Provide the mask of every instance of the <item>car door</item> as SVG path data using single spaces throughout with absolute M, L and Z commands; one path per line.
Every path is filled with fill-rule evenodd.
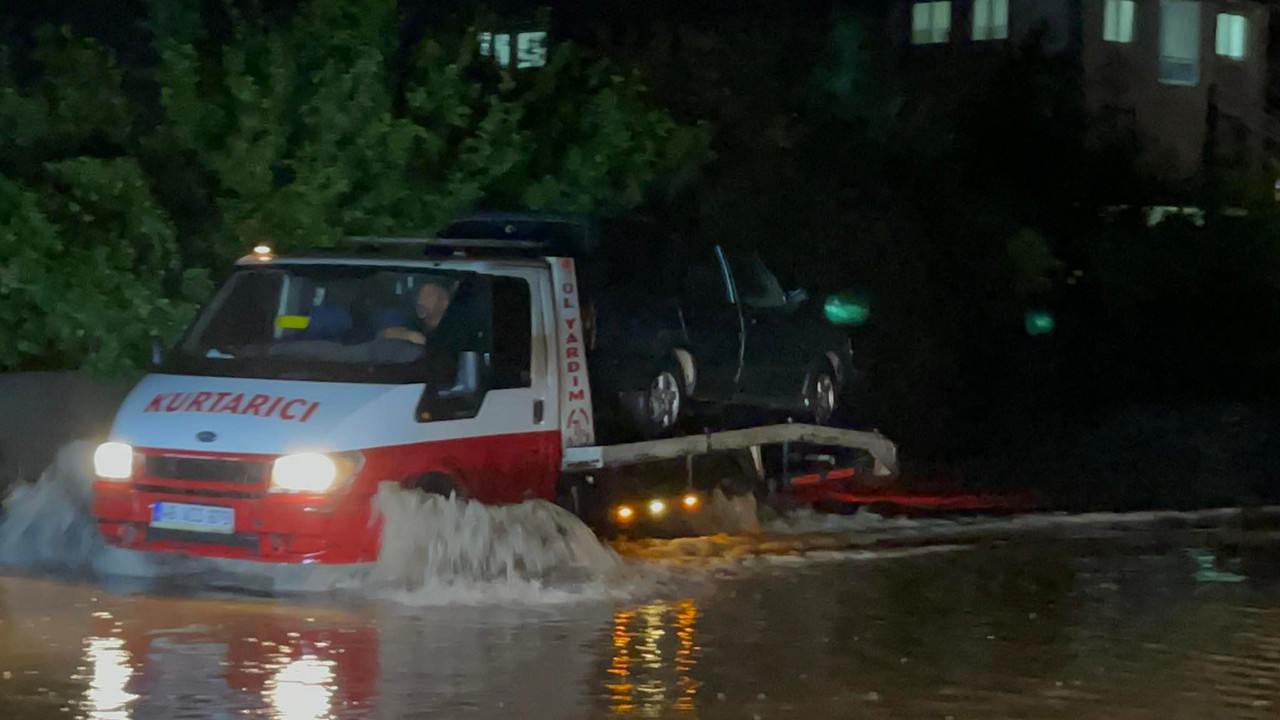
M 740 377 L 743 353 L 743 327 L 741 314 L 729 269 L 718 247 L 685 257 L 680 290 L 680 307 L 689 349 L 694 358 L 696 373 L 693 396 L 702 400 L 727 401 L 735 395 Z
M 738 399 L 746 403 L 766 405 L 786 405 L 799 397 L 807 367 L 806 354 L 810 352 L 804 337 L 791 314 L 786 295 L 776 277 L 755 254 L 736 254 L 727 256 L 743 317 L 745 330 L 743 366 L 738 389 Z

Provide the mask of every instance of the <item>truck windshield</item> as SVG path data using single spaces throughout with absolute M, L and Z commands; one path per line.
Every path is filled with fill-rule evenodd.
M 492 352 L 492 301 L 494 280 L 523 281 L 456 271 L 327 265 L 274 265 L 236 271 L 218 292 L 168 358 L 165 370 L 175 373 L 314 380 L 397 383 L 447 381 L 453 361 L 461 352 L 474 351 L 486 356 Z

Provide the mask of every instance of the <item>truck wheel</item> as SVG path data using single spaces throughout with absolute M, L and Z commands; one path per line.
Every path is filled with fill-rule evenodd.
M 808 376 L 804 390 L 804 404 L 810 420 L 816 425 L 827 425 L 835 411 L 838 399 L 838 386 L 835 373 L 829 362 L 823 359 Z
M 633 420 L 645 437 L 654 438 L 669 436 L 677 430 L 686 410 L 686 401 L 682 368 L 674 361 L 668 361 L 658 366 L 651 376 L 645 389 L 628 394 L 627 403 Z
M 460 498 L 465 497 L 465 494 L 452 476 L 442 472 L 431 472 L 416 477 L 406 483 L 406 487 L 427 494 L 434 494 L 443 496 L 447 498 L 455 495 Z

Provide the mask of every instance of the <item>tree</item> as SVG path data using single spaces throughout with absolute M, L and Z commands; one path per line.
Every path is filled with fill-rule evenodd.
M 105 374 L 137 361 L 153 339 L 170 337 L 190 317 L 190 298 L 203 290 L 203 273 L 182 267 L 171 222 L 151 195 L 146 177 L 135 159 L 128 155 L 132 126 L 119 68 L 98 44 L 62 33 L 44 32 L 37 57 L 44 71 L 39 81 L 23 89 L 9 83 L 0 90 L 0 121 L 7 130 L 0 138 L 0 270 L 0 369 L 40 369 L 82 365 L 92 373 Z
M 709 157 L 707 126 L 680 123 L 650 102 L 638 73 L 567 44 L 557 46 L 547 67 L 528 72 L 500 69 L 476 52 L 474 27 L 442 31 L 402 48 L 395 1 L 309 0 L 279 15 L 206 6 L 198 0 L 154 0 L 150 8 L 155 64 L 123 68 L 99 44 L 64 32 L 43 31 L 39 39 L 40 74 L 26 85 L 0 75 L 0 199 L 0 258 L 0 318 L 4 319 L 0 368 L 85 366 L 105 372 L 140 367 L 151 339 L 171 340 L 209 286 L 206 278 L 263 241 L 284 252 L 331 246 L 349 234 L 430 234 L 463 208 L 486 203 L 572 211 L 620 210 L 681 191 Z

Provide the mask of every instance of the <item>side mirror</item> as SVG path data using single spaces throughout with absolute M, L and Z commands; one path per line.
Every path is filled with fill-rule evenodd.
M 444 386 L 428 384 L 419 401 L 415 416 L 419 422 L 454 420 L 474 417 L 478 412 L 483 401 L 482 383 L 483 361 L 481 353 L 472 351 L 463 351 L 458 354 L 457 359 L 455 378 L 452 385 Z
M 791 306 L 798 306 L 808 301 L 810 298 L 808 291 L 804 288 L 797 288 L 787 293 L 787 303 Z
M 456 378 L 453 386 L 441 392 L 442 397 L 468 396 L 473 394 L 478 390 L 480 382 L 481 364 L 480 353 L 473 351 L 462 351 L 458 357 Z

